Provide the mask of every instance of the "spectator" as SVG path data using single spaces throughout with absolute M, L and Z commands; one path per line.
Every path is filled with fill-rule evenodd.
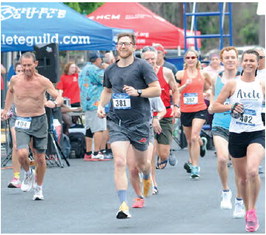
M 208 66 L 204 68 L 203 69 L 204 72 L 208 72 L 212 79 L 215 79 L 218 74 L 222 71 L 224 70 L 224 68 L 221 64 L 221 61 L 219 56 L 219 52 L 215 53 L 212 53 L 210 56 L 210 62 Z
M 60 81 L 58 82 L 56 87 L 59 91 L 63 98 L 67 98 L 70 99 L 70 103 L 72 107 L 79 107 L 80 105 L 80 93 L 78 83 L 78 77 L 79 69 L 75 63 L 71 62 L 70 62 L 66 64 L 64 68 L 63 74 L 60 78 Z
M 79 107 L 80 105 L 80 92 L 78 84 L 78 75 L 79 69 L 75 63 L 71 62 L 70 62 L 65 65 L 64 70 L 59 82 L 58 82 L 56 87 L 59 91 L 60 95 L 62 95 L 64 99 L 69 99 L 69 102 L 72 107 Z M 62 117 L 64 124 L 64 133 L 68 135 L 69 133 L 69 129 L 72 124 L 72 120 L 71 116 L 67 113 L 62 113 Z
M 103 132 L 107 130 L 106 122 L 106 118 L 101 119 L 97 115 L 97 109 L 99 102 L 101 93 L 103 89 L 103 78 L 104 74 L 103 57 L 99 52 L 93 52 L 90 56 L 89 61 L 87 64 L 82 70 L 79 76 L 79 82 L 81 102 L 81 106 L 85 114 L 86 136 L 86 152 L 84 156 L 84 160 L 103 160 L 104 156 L 101 150 L 105 150 L 106 140 Z M 90 147 L 92 142 L 92 138 L 94 138 L 94 152 L 92 156 L 92 148 Z M 102 142 L 105 141 L 105 143 Z

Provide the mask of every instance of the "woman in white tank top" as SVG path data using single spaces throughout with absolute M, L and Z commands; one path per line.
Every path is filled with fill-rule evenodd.
M 227 83 L 224 87 L 214 104 L 213 107 L 214 112 L 220 112 L 231 111 L 232 116 L 229 131 L 229 152 L 232 157 L 232 161 L 234 168 L 236 179 L 240 186 L 240 191 L 243 197 L 246 210 L 246 214 L 245 218 L 246 222 L 246 231 L 251 232 L 257 231 L 259 227 L 259 223 L 255 206 L 258 196 L 260 188 L 260 179 L 258 173 L 259 166 L 265 155 L 265 131 L 261 117 L 261 108 L 262 102 L 265 98 L 265 84 L 257 79 L 255 79 L 256 71 L 258 67 L 259 55 L 257 51 L 253 50 L 248 50 L 243 53 L 242 60 L 242 66 L 243 70 L 242 75 L 239 79 L 233 80 Z M 231 103 L 224 106 L 224 102 L 228 97 Z

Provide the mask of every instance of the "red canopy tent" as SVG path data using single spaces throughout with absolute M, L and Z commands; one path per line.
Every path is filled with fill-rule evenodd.
M 139 3 L 135 2 L 106 2 L 92 13 L 88 15 L 89 18 L 98 22 L 106 26 L 127 29 L 133 29 L 135 32 L 137 40 L 137 48 L 141 48 L 144 46 L 150 46 L 154 43 L 158 43 L 162 44 L 165 48 L 170 49 L 177 49 L 179 46 L 184 49 L 184 30 L 175 26 L 167 21 L 163 18 L 157 15 Z M 194 46 L 194 39 L 187 39 L 187 47 Z M 200 47 L 200 39 L 197 39 L 198 47 Z M 187 31 L 187 34 L 190 34 L 194 32 Z M 198 35 L 201 32 L 197 32 Z

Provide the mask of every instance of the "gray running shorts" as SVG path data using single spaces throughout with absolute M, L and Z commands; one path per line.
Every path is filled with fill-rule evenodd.
M 125 127 L 125 126 L 120 125 L 108 119 L 107 124 L 109 131 L 110 143 L 116 142 L 119 141 L 129 141 L 136 149 L 140 151 L 144 151 L 147 150 L 149 144 L 149 140 L 150 124 L 149 122 L 139 124 Z
M 13 128 L 15 126 L 16 116 L 17 115 L 12 115 L 12 116 L 9 120 L 9 124 L 10 128 Z
M 40 116 L 31 117 L 31 121 L 29 129 L 24 129 L 17 127 L 15 127 L 16 133 L 17 149 L 28 149 L 31 137 L 32 139 L 33 137 L 33 146 L 39 153 L 43 153 L 45 152 L 47 148 L 48 138 L 48 129 L 47 118 L 46 114 L 44 114 Z M 18 116 L 17 119 L 19 118 Z
M 93 133 L 101 131 L 103 131 L 107 130 L 107 127 L 106 118 L 99 118 L 97 115 L 97 110 L 90 110 L 85 112 L 85 126 L 86 130 L 89 129 L 91 129 L 92 134 Z
M 213 136 L 219 136 L 223 138 L 228 142 L 229 140 L 229 130 L 222 127 L 214 126 L 212 127 L 212 131 L 211 131 Z

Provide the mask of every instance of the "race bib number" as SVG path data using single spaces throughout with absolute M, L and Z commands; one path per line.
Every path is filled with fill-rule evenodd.
M 185 93 L 183 98 L 184 104 L 189 105 L 199 104 L 198 103 L 198 94 L 196 93 Z
M 131 100 L 129 95 L 125 93 L 116 93 L 112 95 L 113 103 L 114 110 L 115 109 L 131 109 Z
M 256 116 L 256 111 L 254 110 L 249 109 L 245 109 L 243 115 L 242 114 L 238 120 L 238 123 L 243 125 L 255 126 L 253 125 L 255 125 L 253 121 L 254 121 L 253 117 Z M 240 123 L 239 122 L 240 120 Z
M 29 129 L 31 124 L 32 118 L 30 117 L 17 117 L 15 122 L 15 126 L 16 128 L 25 129 Z

